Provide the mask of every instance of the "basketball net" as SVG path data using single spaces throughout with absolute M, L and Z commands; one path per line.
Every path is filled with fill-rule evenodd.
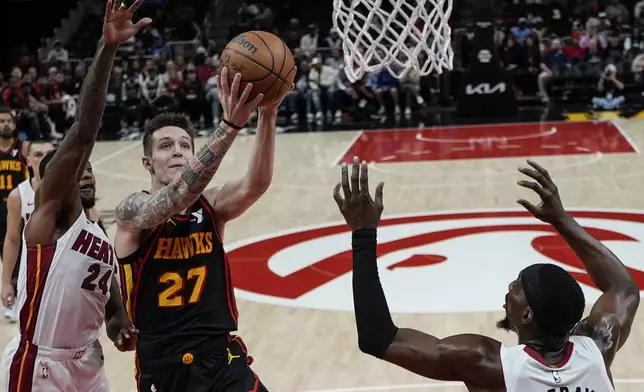
M 349 80 L 354 82 L 362 78 L 365 73 L 377 73 L 386 68 L 394 77 L 401 79 L 413 68 L 423 76 L 433 72 L 441 73 L 445 69 L 452 70 L 453 52 L 451 45 L 451 29 L 448 24 L 452 9 L 452 0 L 334 0 L 333 25 L 337 30 L 343 42 L 342 46 L 345 62 L 345 71 Z M 392 11 L 383 9 L 383 1 L 387 7 Z

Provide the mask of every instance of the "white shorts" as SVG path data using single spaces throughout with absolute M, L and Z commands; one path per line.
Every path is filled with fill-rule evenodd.
M 15 337 L 7 346 L 2 356 L 1 362 L 2 392 L 49 392 L 55 391 L 76 392 L 107 392 L 109 388 L 104 368 L 104 361 L 102 349 L 98 341 L 80 349 L 55 349 L 39 347 L 29 343 L 21 343 L 19 337 Z

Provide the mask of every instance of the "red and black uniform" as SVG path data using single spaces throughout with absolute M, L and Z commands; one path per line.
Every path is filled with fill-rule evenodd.
M 229 333 L 237 330 L 237 311 L 228 261 L 220 238 L 216 229 L 213 209 L 202 195 L 188 210 L 187 214 L 174 216 L 165 223 L 146 233 L 137 252 L 119 260 L 121 267 L 121 285 L 126 307 L 134 325 L 140 332 L 136 352 L 137 382 L 139 391 L 176 391 L 195 392 L 218 391 L 259 391 L 266 390 L 250 368 L 252 360 L 240 338 Z
M 7 227 L 6 223 L 7 215 L 7 200 L 10 192 L 22 182 L 30 178 L 31 176 L 26 159 L 23 155 L 23 141 L 16 137 L 11 147 L 5 150 L 0 149 L 0 196 L 2 199 L 0 214 L 0 245 L 3 245 Z

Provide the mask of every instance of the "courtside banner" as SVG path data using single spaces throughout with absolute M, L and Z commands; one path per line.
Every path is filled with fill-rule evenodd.
M 502 117 L 513 116 L 517 114 L 517 101 L 515 96 L 511 76 L 501 65 L 499 60 L 496 46 L 494 42 L 494 26 L 488 22 L 478 22 L 475 28 L 472 57 L 470 65 L 464 75 L 459 88 L 457 103 L 457 112 L 460 117 Z

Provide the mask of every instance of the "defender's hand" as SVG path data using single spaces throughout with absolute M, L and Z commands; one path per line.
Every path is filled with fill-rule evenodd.
M 534 169 L 526 168 L 520 168 L 518 171 L 537 181 L 518 181 L 519 185 L 526 188 L 531 189 L 540 196 L 541 202 L 538 207 L 523 199 L 517 200 L 517 203 L 521 205 L 525 208 L 537 218 L 546 223 L 555 223 L 560 221 L 568 215 L 563 207 L 557 187 L 554 183 L 546 169 L 531 160 L 526 161 Z
M 216 76 L 216 81 L 217 93 L 224 112 L 224 119 L 238 127 L 243 127 L 248 121 L 253 111 L 263 98 L 263 94 L 258 94 L 252 101 L 248 102 L 249 97 L 253 87 L 251 83 L 247 84 L 243 92 L 239 95 L 239 90 L 242 78 L 241 74 L 237 73 L 234 78 L 232 85 L 229 85 L 228 78 L 228 67 L 223 67 L 220 74 Z
M 11 284 L 7 285 L 3 284 L 1 290 L 1 294 L 2 304 L 3 304 L 5 308 L 10 309 L 13 307 L 14 303 L 14 289 L 12 285 Z
M 118 45 L 127 41 L 137 33 L 141 29 L 153 21 L 149 18 L 143 18 L 135 24 L 132 21 L 133 14 L 142 4 L 145 0 L 136 0 L 129 8 L 120 0 L 107 0 L 103 29 L 103 40 L 105 45 Z
M 378 226 L 384 206 L 383 205 L 383 192 L 384 182 L 380 182 L 377 186 L 375 192 L 375 202 L 372 198 L 369 192 L 368 179 L 368 165 L 364 161 L 360 165 L 358 158 L 354 157 L 350 183 L 349 184 L 348 165 L 342 164 L 342 181 L 335 186 L 334 193 L 334 198 L 339 208 L 347 223 L 353 231 L 360 229 L 373 229 Z M 344 199 L 340 196 L 340 187 L 343 191 Z
M 131 325 L 122 326 L 114 342 L 115 347 L 121 352 L 130 351 L 134 351 L 138 340 L 139 331 Z

